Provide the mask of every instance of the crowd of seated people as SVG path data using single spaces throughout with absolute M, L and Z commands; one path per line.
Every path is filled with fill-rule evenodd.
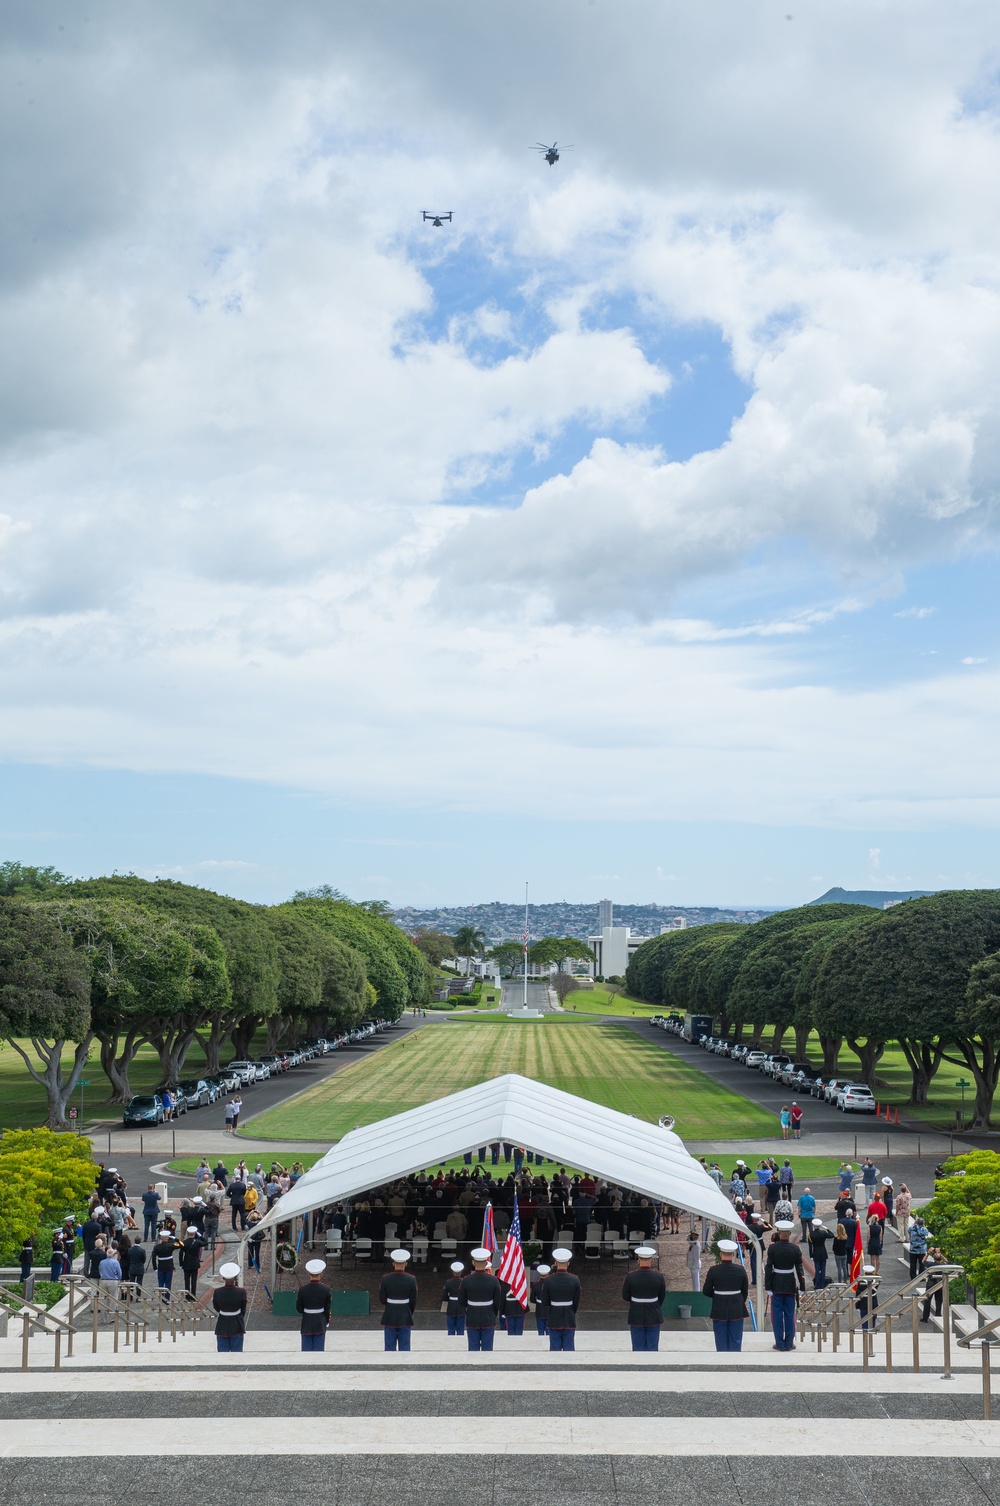
M 561 1167 L 549 1177 L 523 1162 L 519 1170 L 504 1174 L 482 1165 L 450 1172 L 441 1167 L 433 1174 L 422 1172 L 359 1194 L 352 1202 L 329 1207 L 317 1215 L 317 1234 L 329 1229 L 338 1230 L 346 1241 L 371 1240 L 373 1259 L 381 1258 L 388 1240 L 411 1246 L 415 1240 L 452 1240 L 460 1247 L 474 1248 L 482 1243 L 487 1203 L 492 1207 L 495 1236 L 501 1243 L 510 1225 L 516 1193 L 522 1240 L 540 1243 L 546 1257 L 571 1230 L 574 1243 L 584 1244 L 595 1228 L 626 1240 L 636 1233 L 650 1240 L 669 1223 L 669 1210 L 641 1195 L 585 1174 L 569 1174 Z

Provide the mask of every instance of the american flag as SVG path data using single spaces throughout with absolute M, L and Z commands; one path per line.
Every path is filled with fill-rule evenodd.
M 492 1256 L 498 1246 L 495 1233 L 492 1203 L 488 1202 L 485 1210 L 483 1228 L 482 1247 L 488 1250 Z
M 507 1284 L 510 1290 L 510 1295 L 520 1304 L 523 1310 L 527 1307 L 528 1289 L 521 1240 L 521 1231 L 517 1199 L 515 1194 L 512 1221 L 506 1240 L 498 1273 L 499 1279 Z

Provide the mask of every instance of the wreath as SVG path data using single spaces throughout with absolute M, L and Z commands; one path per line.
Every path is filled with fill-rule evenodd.
M 290 1272 L 295 1269 L 298 1263 L 298 1255 L 293 1245 L 287 1242 L 278 1244 L 276 1251 L 276 1262 L 282 1271 Z

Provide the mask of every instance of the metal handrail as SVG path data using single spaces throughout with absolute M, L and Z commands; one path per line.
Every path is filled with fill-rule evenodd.
M 54 1368 L 59 1370 L 61 1362 L 61 1347 L 63 1332 L 67 1334 L 67 1354 L 72 1356 L 72 1341 L 75 1330 L 71 1322 L 32 1302 L 26 1301 L 18 1294 L 11 1291 L 6 1285 L 0 1284 L 0 1299 L 7 1298 L 14 1304 L 17 1310 L 11 1311 L 11 1316 L 22 1318 L 22 1371 L 29 1368 L 29 1345 L 32 1327 L 54 1337 Z M 54 1325 L 51 1329 L 46 1325 L 50 1323 Z M 4 1301 L 3 1306 L 9 1305 Z

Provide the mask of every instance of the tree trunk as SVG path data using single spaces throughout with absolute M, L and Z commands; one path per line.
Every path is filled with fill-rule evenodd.
M 169 1086 L 176 1086 L 183 1069 L 185 1060 L 196 1037 L 197 1029 L 196 1024 L 185 1022 L 170 1029 L 150 1033 L 149 1039 L 158 1053 L 163 1081 Z
M 795 1042 L 795 1056 L 797 1061 L 805 1061 L 810 1033 L 810 1026 L 794 1026 Z
M 65 1131 L 71 1128 L 67 1115 L 69 1100 L 79 1080 L 94 1036 L 89 1035 L 75 1046 L 73 1064 L 68 1075 L 63 1076 L 62 1057 L 66 1043 L 65 1039 L 56 1039 L 51 1042 L 32 1037 L 31 1044 L 42 1065 L 40 1069 L 36 1068 L 18 1041 L 7 1037 L 8 1042 L 21 1057 L 33 1079 L 45 1088 L 47 1097 L 47 1114 L 46 1127 L 55 1131 Z
M 839 1053 L 842 1045 L 843 1037 L 839 1035 L 821 1035 L 819 1039 L 823 1052 L 823 1077 L 837 1077 L 838 1071 Z
M 991 1129 L 992 1112 L 1000 1071 L 1000 1054 L 995 1043 L 977 1038 L 957 1039 L 954 1044 L 962 1054 L 962 1062 L 942 1051 L 943 1059 L 966 1066 L 975 1079 L 976 1092 L 970 1129 Z
M 258 1028 L 259 1020 L 257 1016 L 249 1015 L 243 1017 L 236 1021 L 231 1030 L 230 1035 L 237 1059 L 250 1059 L 250 1048 L 252 1040 Z
M 773 1028 L 771 1048 L 772 1054 L 776 1054 L 780 1052 L 782 1047 L 782 1043 L 787 1030 L 786 1026 L 775 1025 Z
M 929 1042 L 915 1042 L 900 1037 L 899 1043 L 911 1072 L 911 1088 L 908 1103 L 915 1105 L 928 1103 L 930 1084 L 940 1065 L 943 1055 L 943 1048 L 939 1043 Z
M 107 1101 L 113 1104 L 127 1104 L 133 1095 L 129 1079 L 130 1066 L 145 1037 L 137 1030 L 128 1032 L 122 1050 L 118 1051 L 120 1037 L 118 1032 L 105 1036 L 99 1036 L 101 1066 L 111 1085 L 111 1092 Z
M 267 1025 L 266 1050 L 270 1054 L 276 1051 L 287 1042 L 292 1022 L 288 1017 L 280 1014 L 275 1014 L 269 1017 Z
M 885 1042 L 870 1038 L 866 1039 L 863 1045 L 854 1039 L 848 1038 L 848 1044 L 851 1050 L 858 1056 L 861 1067 L 862 1077 L 873 1093 L 877 1092 L 876 1081 L 876 1070 L 877 1064 L 885 1050 Z

